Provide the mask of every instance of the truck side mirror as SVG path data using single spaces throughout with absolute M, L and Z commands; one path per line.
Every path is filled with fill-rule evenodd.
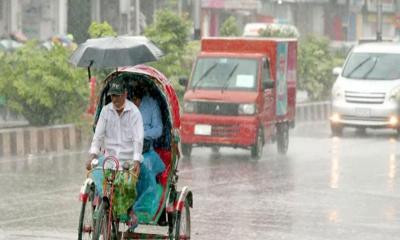
M 342 68 L 340 67 L 335 67 L 334 69 L 333 67 L 332 74 L 335 76 L 339 76 L 341 74 L 342 70 Z
M 179 84 L 182 86 L 186 87 L 188 83 L 188 78 L 186 77 L 180 77 L 179 80 Z
M 273 80 L 267 80 L 263 82 L 263 85 L 264 89 L 273 89 L 275 84 Z

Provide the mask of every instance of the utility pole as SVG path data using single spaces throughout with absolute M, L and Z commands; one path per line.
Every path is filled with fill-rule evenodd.
M 201 26 L 200 28 L 201 22 L 201 15 L 200 17 L 201 9 L 201 1 L 199 0 L 194 0 L 192 1 L 194 14 L 194 38 L 195 40 L 199 40 L 201 37 Z M 194 1 L 194 5 L 193 3 Z
M 140 0 L 136 0 L 135 8 L 136 10 L 135 17 L 137 18 L 135 19 L 136 25 L 135 29 L 136 31 L 136 35 L 140 35 Z
M 178 0 L 178 15 L 181 16 L 182 16 L 182 0 Z
M 377 41 L 382 41 L 382 0 L 377 0 L 377 30 L 376 35 Z

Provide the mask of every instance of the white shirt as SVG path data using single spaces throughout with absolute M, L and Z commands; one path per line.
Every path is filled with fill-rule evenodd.
M 112 103 L 110 103 L 103 107 L 98 120 L 89 153 L 98 155 L 100 152 L 100 147 L 104 146 L 106 156 L 113 156 L 120 160 L 138 160 L 142 163 L 142 155 L 144 131 L 142 118 L 139 110 L 132 102 L 126 99 L 123 112 L 119 116 Z

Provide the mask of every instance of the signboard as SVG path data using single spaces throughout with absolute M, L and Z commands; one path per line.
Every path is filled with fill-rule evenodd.
M 358 11 L 362 11 L 361 10 L 365 3 L 365 0 L 350 0 L 350 1 L 349 5 L 351 9 Z
M 395 5 L 394 0 L 381 0 L 382 4 L 382 12 L 394 12 L 395 10 Z M 377 3 L 379 1 L 375 0 L 366 0 L 367 2 L 367 10 L 371 12 L 375 12 L 378 10 L 377 7 L 378 6 Z
M 249 10 L 255 10 L 259 8 L 261 8 L 261 4 L 259 0 L 202 0 L 201 4 L 202 8 L 226 9 Z
M 277 48 L 277 72 L 276 93 L 277 97 L 276 102 L 276 112 L 277 116 L 283 116 L 287 114 L 287 59 L 288 45 L 287 43 L 279 42 Z
M 395 16 L 386 16 L 386 15 L 382 17 L 382 22 L 386 24 L 395 24 L 396 18 L 395 20 Z M 371 13 L 367 15 L 367 21 L 372 23 L 377 22 L 377 18 L 376 14 Z

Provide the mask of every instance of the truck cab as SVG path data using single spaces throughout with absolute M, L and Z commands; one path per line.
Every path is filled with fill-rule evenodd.
M 294 125 L 295 84 L 296 46 L 295 41 L 286 41 L 274 39 L 220 38 L 204 38 L 201 43 L 201 51 L 196 60 L 191 74 L 190 81 L 180 81 L 185 87 L 183 114 L 181 120 L 181 145 L 183 154 L 189 157 L 194 146 L 208 146 L 215 150 L 221 147 L 229 147 L 250 149 L 251 157 L 257 159 L 261 157 L 264 144 L 273 140 L 278 140 L 278 150 L 282 153 L 286 153 L 288 145 L 288 128 Z M 282 132 L 280 142 L 278 138 L 278 132 Z M 278 75 L 280 80 L 276 81 Z

